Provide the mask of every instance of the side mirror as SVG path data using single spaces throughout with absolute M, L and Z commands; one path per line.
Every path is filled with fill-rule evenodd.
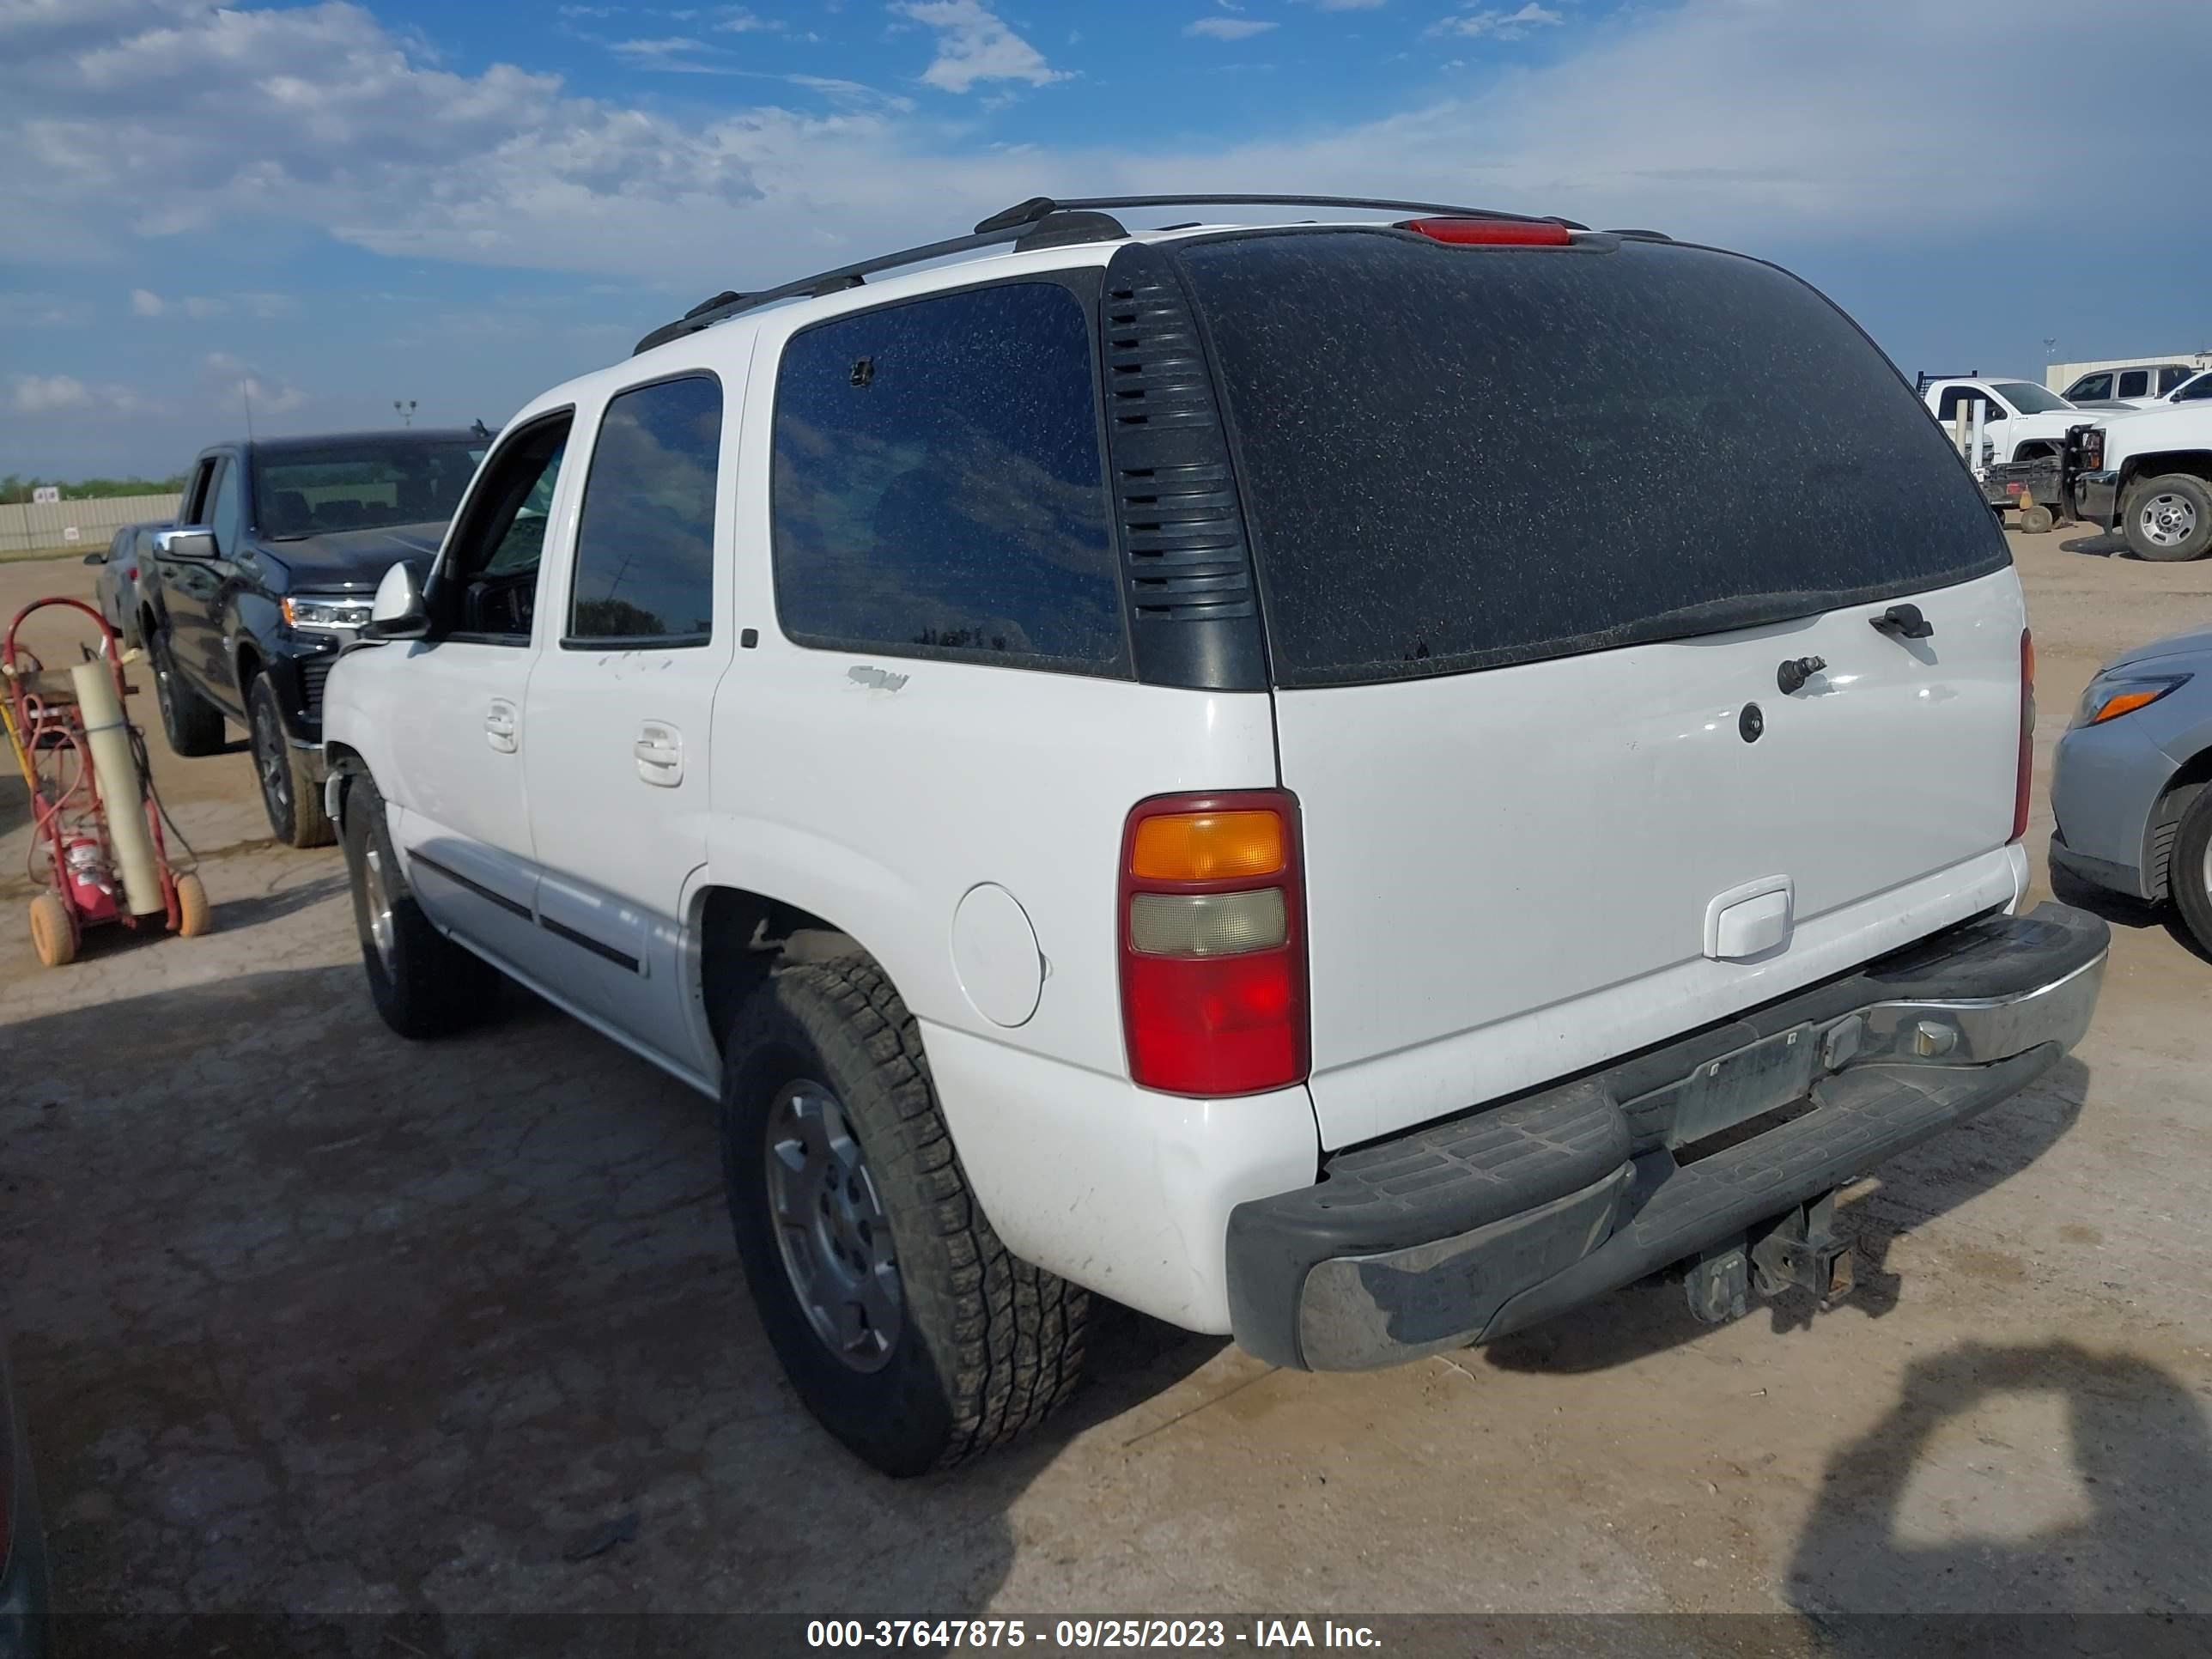
M 369 641 L 400 640 L 422 637 L 428 633 L 428 614 L 422 594 L 411 569 L 404 563 L 396 563 L 387 569 L 374 596 L 369 620 L 360 629 L 358 638 Z
M 155 548 L 161 556 L 174 560 L 200 562 L 213 561 L 217 556 L 215 537 L 211 530 L 202 526 L 160 531 L 155 536 Z

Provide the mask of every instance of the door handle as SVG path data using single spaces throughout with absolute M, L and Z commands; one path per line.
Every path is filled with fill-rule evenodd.
M 675 728 L 660 722 L 646 722 L 641 726 L 632 749 L 640 780 L 655 787 L 673 787 L 681 782 L 683 775 L 683 748 L 680 732 Z
M 507 753 L 515 752 L 518 746 L 518 716 L 514 705 L 503 700 L 495 700 L 488 706 L 484 718 L 484 729 L 488 744 L 494 750 Z

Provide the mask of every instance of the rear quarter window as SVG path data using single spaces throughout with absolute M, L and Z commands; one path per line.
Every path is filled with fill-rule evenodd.
M 1852 322 L 1805 283 L 1758 261 L 1686 246 L 1625 242 L 1613 251 L 1449 247 L 1405 233 L 1339 230 L 1240 237 L 1188 246 L 1182 256 L 1207 328 L 1233 428 L 1277 682 L 1290 686 L 1345 684 L 1489 667 L 1772 622 L 1954 584 L 2004 568 L 2009 556 L 1994 520 L 1923 405 Z
M 845 316 L 794 335 L 781 361 L 774 423 L 773 544 L 778 617 L 787 636 L 803 645 L 1111 675 L 1127 673 L 1127 656 L 1102 457 L 1092 325 L 1074 291 L 1054 282 L 1020 282 L 964 291 Z

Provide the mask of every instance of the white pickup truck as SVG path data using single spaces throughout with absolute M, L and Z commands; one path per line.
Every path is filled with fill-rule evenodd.
M 2042 386 L 2017 378 L 1942 378 L 1926 383 L 1923 392 L 1924 403 L 1947 432 L 1952 432 L 1962 409 L 1971 427 L 1972 404 L 1985 403 L 1983 463 L 2013 463 L 2042 459 L 2057 455 L 2069 428 L 2088 421 L 2121 417 L 2126 411 L 2115 408 L 2087 410 Z
M 2131 551 L 2143 559 L 2179 562 L 2197 559 L 2212 551 L 2212 376 L 2181 388 L 2190 392 L 2203 385 L 2204 394 L 2098 423 L 2082 434 L 2071 491 L 2071 504 L 2081 520 L 2122 532 Z

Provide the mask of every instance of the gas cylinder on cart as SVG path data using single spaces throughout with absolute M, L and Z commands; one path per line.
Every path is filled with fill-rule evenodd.
M 81 836 L 70 839 L 64 846 L 65 871 L 62 872 L 68 888 L 70 904 L 83 922 L 113 920 L 119 915 L 113 878 L 103 845 L 95 838 Z

